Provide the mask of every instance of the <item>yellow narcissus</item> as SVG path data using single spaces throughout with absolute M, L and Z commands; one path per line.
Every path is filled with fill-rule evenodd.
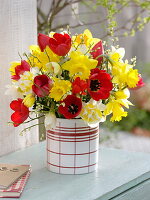
M 130 69 L 128 73 L 127 74 L 127 84 L 129 88 L 132 88 L 136 87 L 137 83 L 138 85 L 139 78 L 139 74 L 137 69 Z
M 23 101 L 24 105 L 28 107 L 32 107 L 34 105 L 35 101 L 36 100 L 34 95 L 32 93 L 30 94 L 29 94 L 25 97 Z
M 45 70 L 46 66 L 47 63 L 52 62 L 58 62 L 60 61 L 60 57 L 58 56 L 54 53 L 53 53 L 51 49 L 47 46 L 43 52 L 40 50 L 39 46 L 35 45 L 31 45 L 30 47 L 31 55 L 29 58 L 30 61 L 33 67 L 38 67 L 40 69 Z
M 85 55 L 80 52 L 76 51 L 72 51 L 74 52 L 71 52 L 70 56 L 70 60 L 66 62 L 62 65 L 62 68 L 69 71 L 69 76 L 74 79 L 77 77 L 79 77 L 83 80 L 88 79 L 88 78 L 90 74 L 91 69 L 94 69 L 97 65 L 98 61 L 94 59 L 92 59 Z
M 133 69 L 133 66 L 128 64 L 129 63 L 118 62 L 114 62 L 112 68 L 112 72 L 113 78 L 112 82 L 118 84 L 119 86 L 119 88 L 124 88 L 122 87 L 129 86 L 127 87 L 132 88 L 136 87 L 137 84 L 139 80 L 138 74 L 138 70 L 137 69 Z
M 108 115 L 112 113 L 112 117 L 111 117 L 110 121 L 119 121 L 123 118 L 121 117 L 125 117 L 127 116 L 127 112 L 124 111 L 123 106 L 127 108 L 129 108 L 129 105 L 132 105 L 132 103 L 126 99 L 129 98 L 129 91 L 128 89 L 124 89 L 126 90 L 118 91 L 113 94 L 113 95 L 115 95 L 110 97 L 110 101 L 106 104 L 106 109 L 104 111 L 104 115 Z
M 71 82 L 67 80 L 61 80 L 58 78 L 53 78 L 54 82 L 54 84 L 50 92 L 50 95 L 49 95 L 52 99 L 53 97 L 55 101 L 59 101 L 65 98 L 65 94 L 71 90 Z
M 82 33 L 84 34 L 80 34 L 76 36 L 73 36 L 72 39 L 74 41 L 74 45 L 77 46 L 81 44 L 85 44 L 87 46 L 85 47 L 91 48 L 101 40 L 97 38 L 93 38 L 92 33 L 87 29 Z
M 16 66 L 21 65 L 21 62 L 15 61 L 13 62 L 12 63 L 11 61 L 9 70 L 11 74 L 11 75 L 15 75 L 15 70 Z
M 109 54 L 109 56 L 111 61 L 112 67 L 111 65 L 113 78 L 112 82 L 118 84 L 120 89 L 126 86 L 128 86 L 130 88 L 134 88 L 137 84 L 139 79 L 138 76 L 138 71 L 137 69 L 133 69 L 133 65 L 129 65 L 127 61 L 123 62 L 122 60 L 123 56 L 124 58 L 125 52 L 124 48 L 120 48 L 116 49 L 116 48 L 112 46 L 112 50 Z

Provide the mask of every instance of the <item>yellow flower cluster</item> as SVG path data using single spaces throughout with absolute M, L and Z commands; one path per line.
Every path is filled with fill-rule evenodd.
M 49 95 L 52 99 L 53 97 L 55 101 L 59 101 L 64 99 L 67 92 L 69 92 L 71 89 L 71 82 L 66 80 L 62 80 L 57 78 L 53 78 L 54 82 L 54 84 L 50 92 L 50 95 Z
M 126 89 L 124 90 L 115 92 L 113 93 L 115 94 L 111 95 L 110 100 L 106 105 L 106 109 L 104 111 L 104 115 L 110 115 L 111 113 L 113 114 L 110 120 L 113 122 L 114 121 L 119 121 L 123 118 L 121 117 L 125 117 L 127 116 L 127 112 L 124 111 L 123 106 L 127 108 L 129 108 L 129 105 L 132 105 L 132 103 L 126 99 L 129 98 L 129 93 L 128 89 Z
M 72 37 L 73 43 L 74 41 L 74 46 L 76 47 L 80 45 L 84 44 L 86 47 L 91 48 L 97 43 L 101 40 L 97 38 L 93 38 L 92 33 L 87 29 L 82 33 L 84 34 L 79 34 L 77 35 Z
M 123 51 L 122 49 L 124 48 L 119 48 L 117 52 L 117 50 L 114 52 L 110 54 L 110 58 L 112 66 L 112 72 L 113 78 L 112 82 L 118 84 L 119 88 L 119 89 L 123 88 L 127 86 L 130 88 L 134 88 L 137 84 L 139 79 L 138 76 L 138 71 L 137 69 L 133 69 L 133 65 L 129 65 L 127 62 L 123 62 L 122 59 L 124 55 L 125 54 L 121 52 Z
M 31 55 L 29 57 L 28 61 L 31 65 L 33 67 L 38 67 L 38 68 L 43 70 L 41 71 L 46 71 L 46 64 L 50 62 L 58 62 L 60 61 L 60 57 L 53 53 L 51 49 L 47 46 L 44 51 L 45 52 L 41 52 L 40 48 L 38 47 L 40 46 L 35 45 L 31 45 L 30 48 Z
M 64 70 L 68 70 L 69 72 L 70 79 L 71 78 L 76 79 L 74 78 L 79 77 L 84 80 L 88 78 L 90 74 L 90 70 L 95 68 L 97 65 L 98 61 L 94 59 L 92 59 L 85 55 L 80 52 L 76 51 L 72 51 L 74 52 L 71 52 L 70 56 L 70 60 L 66 62 L 62 65 L 62 67 Z

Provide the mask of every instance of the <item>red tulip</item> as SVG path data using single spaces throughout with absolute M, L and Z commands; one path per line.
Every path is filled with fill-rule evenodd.
M 88 81 L 88 91 L 90 95 L 94 100 L 99 101 L 101 99 L 106 99 L 108 98 L 113 87 L 111 80 L 111 76 L 107 73 L 106 72 L 105 70 L 101 70 L 97 68 L 91 70 L 91 74 Z
M 16 99 L 18 100 L 13 100 L 10 104 L 10 108 L 15 111 L 11 116 L 11 120 L 15 123 L 13 124 L 15 128 L 16 127 L 18 126 L 22 123 L 28 118 L 29 114 L 29 108 L 24 105 L 23 103 L 23 99 Z
M 131 88 L 130 89 L 130 90 L 134 90 L 139 89 L 145 85 L 145 83 L 144 83 L 142 78 L 140 74 L 138 75 L 139 79 L 139 80 L 136 86 L 137 87 Z
M 92 48 L 91 55 L 92 55 L 94 59 L 98 60 L 98 65 L 101 65 L 103 61 L 103 57 L 97 57 L 103 54 L 104 53 L 104 49 L 103 46 L 102 41 L 100 41 Z
M 42 52 L 43 52 L 47 45 L 48 47 L 49 45 L 49 43 L 50 37 L 41 33 L 39 33 L 38 36 L 38 44 Z
M 85 91 L 87 88 L 87 82 L 85 80 L 81 80 L 80 77 L 77 77 L 72 84 L 72 93 L 75 94 L 79 93 L 82 94 L 86 94 Z
M 11 79 L 15 80 L 19 80 L 20 79 L 20 75 L 24 73 L 26 71 L 30 71 L 30 65 L 24 60 L 22 60 L 21 63 L 21 65 L 17 65 L 15 68 L 15 75 L 11 76 Z
M 80 114 L 82 107 L 82 103 L 81 99 L 77 97 L 74 95 L 68 95 L 62 102 L 63 104 L 59 106 L 58 110 L 65 118 L 70 119 L 74 118 Z
M 52 81 L 48 76 L 44 75 L 39 75 L 35 77 L 34 80 L 34 85 L 32 87 L 33 92 L 39 97 L 44 97 L 48 95 L 52 86 Z
M 71 47 L 71 39 L 69 35 L 68 34 L 64 34 L 56 33 L 53 35 L 53 38 L 50 38 L 49 42 L 49 46 L 52 51 L 59 56 L 65 56 L 69 51 Z
M 38 38 L 38 44 L 42 52 L 47 47 L 45 46 L 49 46 L 52 51 L 59 56 L 65 56 L 69 51 L 71 47 L 71 39 L 69 35 L 67 34 L 65 34 L 55 33 L 51 39 L 49 36 L 39 33 Z

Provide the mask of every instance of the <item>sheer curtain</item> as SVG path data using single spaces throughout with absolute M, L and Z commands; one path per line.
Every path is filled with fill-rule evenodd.
M 38 143 L 39 139 L 38 132 L 38 127 L 33 128 L 22 136 L 19 135 L 20 131 L 24 128 L 23 126 L 15 128 L 7 124 L 10 119 L 11 111 L 9 107 L 9 104 L 12 99 L 8 96 L 4 96 L 5 90 L 5 85 L 10 84 L 10 76 L 8 70 L 10 61 L 16 61 L 19 59 L 18 52 L 21 54 L 26 51 L 28 51 L 28 46 L 32 44 L 36 44 L 37 32 L 36 4 L 36 0 L 0 0 L 0 78 L 0 137 L 0 156 L 5 154 L 33 144 L 34 143 Z

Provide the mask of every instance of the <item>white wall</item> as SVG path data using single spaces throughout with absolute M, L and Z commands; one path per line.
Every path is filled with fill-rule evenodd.
M 28 50 L 28 46 L 32 44 L 36 44 L 37 39 L 37 32 L 36 9 L 36 0 L 0 0 L 0 78 L 0 136 L 0 155 L 2 155 L 16 150 L 38 142 L 38 126 L 23 136 L 19 136 L 19 132 L 24 128 L 22 127 L 16 128 L 7 125 L 7 122 L 10 121 L 11 110 L 9 107 L 10 101 L 13 100 L 9 97 L 4 95 L 5 91 L 5 85 L 10 83 L 10 76 L 8 70 L 10 61 L 14 61 L 19 59 L 18 52 L 22 53 Z

